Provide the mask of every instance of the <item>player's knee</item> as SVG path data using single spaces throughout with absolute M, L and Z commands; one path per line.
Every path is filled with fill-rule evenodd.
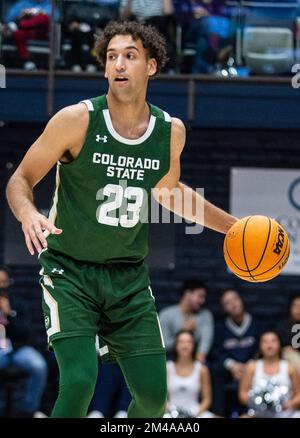
M 81 399 L 86 398 L 90 398 L 93 394 L 95 386 L 96 379 L 94 376 L 90 375 L 87 373 L 83 373 L 81 374 L 73 375 L 71 379 L 69 379 L 69 386 L 72 393 L 78 395 Z

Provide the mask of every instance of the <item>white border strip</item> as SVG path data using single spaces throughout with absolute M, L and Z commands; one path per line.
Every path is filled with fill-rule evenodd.
M 53 202 L 53 204 L 50 210 L 48 217 L 49 221 L 53 224 L 55 223 L 55 221 L 57 213 L 58 193 L 58 191 L 60 183 L 60 177 L 59 173 L 60 165 L 61 165 L 58 161 L 57 165 L 56 174 L 56 185 L 54 197 Z M 46 237 L 50 234 L 48 230 L 48 234 Z
M 157 315 L 157 320 L 160 332 L 162 344 L 163 348 L 165 348 L 165 344 L 163 335 L 160 322 L 158 314 Z

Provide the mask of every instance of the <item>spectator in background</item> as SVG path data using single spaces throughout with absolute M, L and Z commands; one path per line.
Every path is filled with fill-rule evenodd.
M 216 62 L 218 61 L 222 62 L 231 49 L 229 45 L 230 29 L 230 22 L 226 16 L 226 8 L 224 0 L 179 0 L 175 2 L 176 17 L 178 21 L 183 27 L 183 45 L 188 41 L 194 43 L 196 52 L 193 62 L 192 73 L 199 74 L 205 74 L 212 73 Z
M 11 308 L 8 291 L 10 284 L 9 272 L 6 268 L 2 267 L 0 269 L 0 332 L 1 336 L 0 341 L 0 370 L 11 365 L 16 365 L 22 369 L 28 374 L 21 405 L 18 412 L 18 416 L 23 417 L 33 417 L 39 409 L 41 400 L 47 380 L 47 365 L 45 360 L 41 354 L 33 348 L 27 345 L 30 335 L 30 321 Z
M 224 291 L 221 297 L 221 303 L 222 309 L 226 316 L 224 319 L 216 324 L 215 337 L 212 358 L 212 377 L 214 393 L 214 412 L 222 416 L 232 414 L 225 411 L 225 396 L 226 386 L 230 387 L 231 400 L 226 402 L 226 407 L 228 410 L 232 409 L 238 412 L 239 408 L 237 393 L 238 385 L 243 375 L 245 368 L 245 363 L 252 358 L 257 349 L 257 343 L 259 336 L 263 330 L 253 316 L 246 312 L 244 304 L 238 292 L 234 290 L 229 289 Z
M 51 0 L 20 0 L 13 5 L 8 11 L 5 17 L 6 28 L 5 26 L 5 36 L 11 36 L 16 46 L 19 56 L 23 62 L 24 70 L 32 70 L 36 69 L 36 64 L 32 61 L 30 52 L 28 50 L 27 44 L 28 40 L 47 40 L 49 36 L 49 30 L 51 11 Z M 55 18 L 58 19 L 58 12 L 56 9 L 55 14 Z
M 240 383 L 239 392 L 239 397 L 242 403 L 248 406 L 252 410 L 248 413 L 256 417 L 281 418 L 300 418 L 300 378 L 294 366 L 286 361 L 281 359 L 282 348 L 279 336 L 276 332 L 264 332 L 261 336 L 259 343 L 260 360 L 251 361 L 247 364 Z M 252 399 L 263 395 L 267 391 L 270 395 L 271 399 L 275 398 L 275 403 L 271 403 L 271 400 L 266 400 L 269 405 L 269 409 L 262 409 L 260 404 L 253 403 Z M 276 405 L 282 409 L 278 411 L 274 410 Z M 282 396 L 277 395 L 281 392 Z M 250 391 L 253 391 L 253 396 Z
M 182 288 L 182 295 L 179 304 L 170 306 L 162 310 L 159 315 L 167 353 L 170 355 L 174 348 L 174 344 L 176 335 L 180 330 L 188 330 L 194 333 L 195 339 L 198 345 L 196 356 L 197 360 L 204 363 L 212 345 L 214 324 L 212 313 L 207 309 L 203 308 L 206 299 L 207 289 L 205 285 L 200 280 L 194 279 L 190 279 L 185 282 Z
M 70 67 L 75 72 L 79 72 L 85 69 L 89 72 L 96 72 L 96 60 L 92 52 L 94 44 L 94 34 L 98 33 L 109 21 L 118 18 L 118 12 L 119 0 L 97 0 L 91 1 L 83 0 L 66 6 L 65 11 L 66 35 L 71 39 Z
M 295 366 L 300 375 L 300 340 L 299 336 L 300 328 L 300 295 L 292 296 L 289 306 L 289 316 L 280 321 L 277 327 L 277 331 L 281 338 L 283 345 L 283 357 Z M 298 325 L 298 328 L 295 326 Z
M 210 376 L 208 368 L 196 360 L 197 347 L 193 333 L 187 330 L 183 330 L 176 334 L 174 350 L 174 361 L 167 361 L 167 368 L 168 396 L 168 411 L 170 412 L 175 409 L 183 414 L 197 418 L 213 418 L 214 414 L 208 411 L 211 404 L 211 387 Z
M 168 59 L 166 67 L 166 71 L 170 73 L 174 73 L 177 65 L 176 60 L 176 53 L 175 38 L 176 25 L 174 15 L 173 0 L 120 0 L 120 18 L 124 20 L 133 19 L 146 24 L 155 26 L 165 38 L 167 43 L 167 51 Z
M 173 4 L 172 0 L 121 0 L 120 5 L 120 18 L 126 20 L 132 18 L 134 15 L 134 18 L 141 22 L 145 22 L 147 20 L 155 19 L 159 22 L 165 23 L 164 16 L 167 15 L 171 15 L 173 12 Z

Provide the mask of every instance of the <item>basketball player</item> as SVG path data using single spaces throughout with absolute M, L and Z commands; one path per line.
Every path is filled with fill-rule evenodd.
M 155 29 L 133 22 L 109 23 L 96 43 L 97 56 L 104 65 L 109 86 L 107 94 L 62 109 L 49 122 L 44 131 L 31 147 L 8 183 L 7 198 L 14 215 L 21 222 L 28 250 L 32 254 L 37 250 L 42 268 L 40 281 L 43 291 L 43 306 L 49 343 L 54 349 L 60 372 L 60 386 L 59 395 L 52 413 L 52 417 L 85 417 L 93 393 L 98 371 L 95 338 L 99 334 L 99 350 L 102 360 L 117 361 L 125 377 L 132 399 L 128 412 L 128 418 L 161 418 L 164 413 L 167 393 L 165 348 L 149 282 L 148 269 L 144 261 L 147 251 L 147 224 L 140 220 L 142 207 L 152 188 L 179 189 L 170 198 L 165 194 L 157 196 L 159 203 L 181 215 L 180 196 L 185 187 L 193 195 L 188 199 L 193 208 L 185 218 L 194 222 L 200 222 L 193 212 L 199 195 L 180 182 L 180 157 L 185 141 L 185 129 L 182 122 L 147 102 L 146 95 L 148 80 L 161 70 L 166 60 L 165 42 Z M 56 188 L 48 219 L 40 214 L 34 205 L 33 188 L 57 162 Z M 205 200 L 204 225 L 225 234 L 236 219 Z

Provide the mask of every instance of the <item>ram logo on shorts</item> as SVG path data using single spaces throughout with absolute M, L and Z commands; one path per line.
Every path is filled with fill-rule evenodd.
M 50 319 L 47 315 L 45 318 L 45 326 L 47 330 L 50 326 Z

